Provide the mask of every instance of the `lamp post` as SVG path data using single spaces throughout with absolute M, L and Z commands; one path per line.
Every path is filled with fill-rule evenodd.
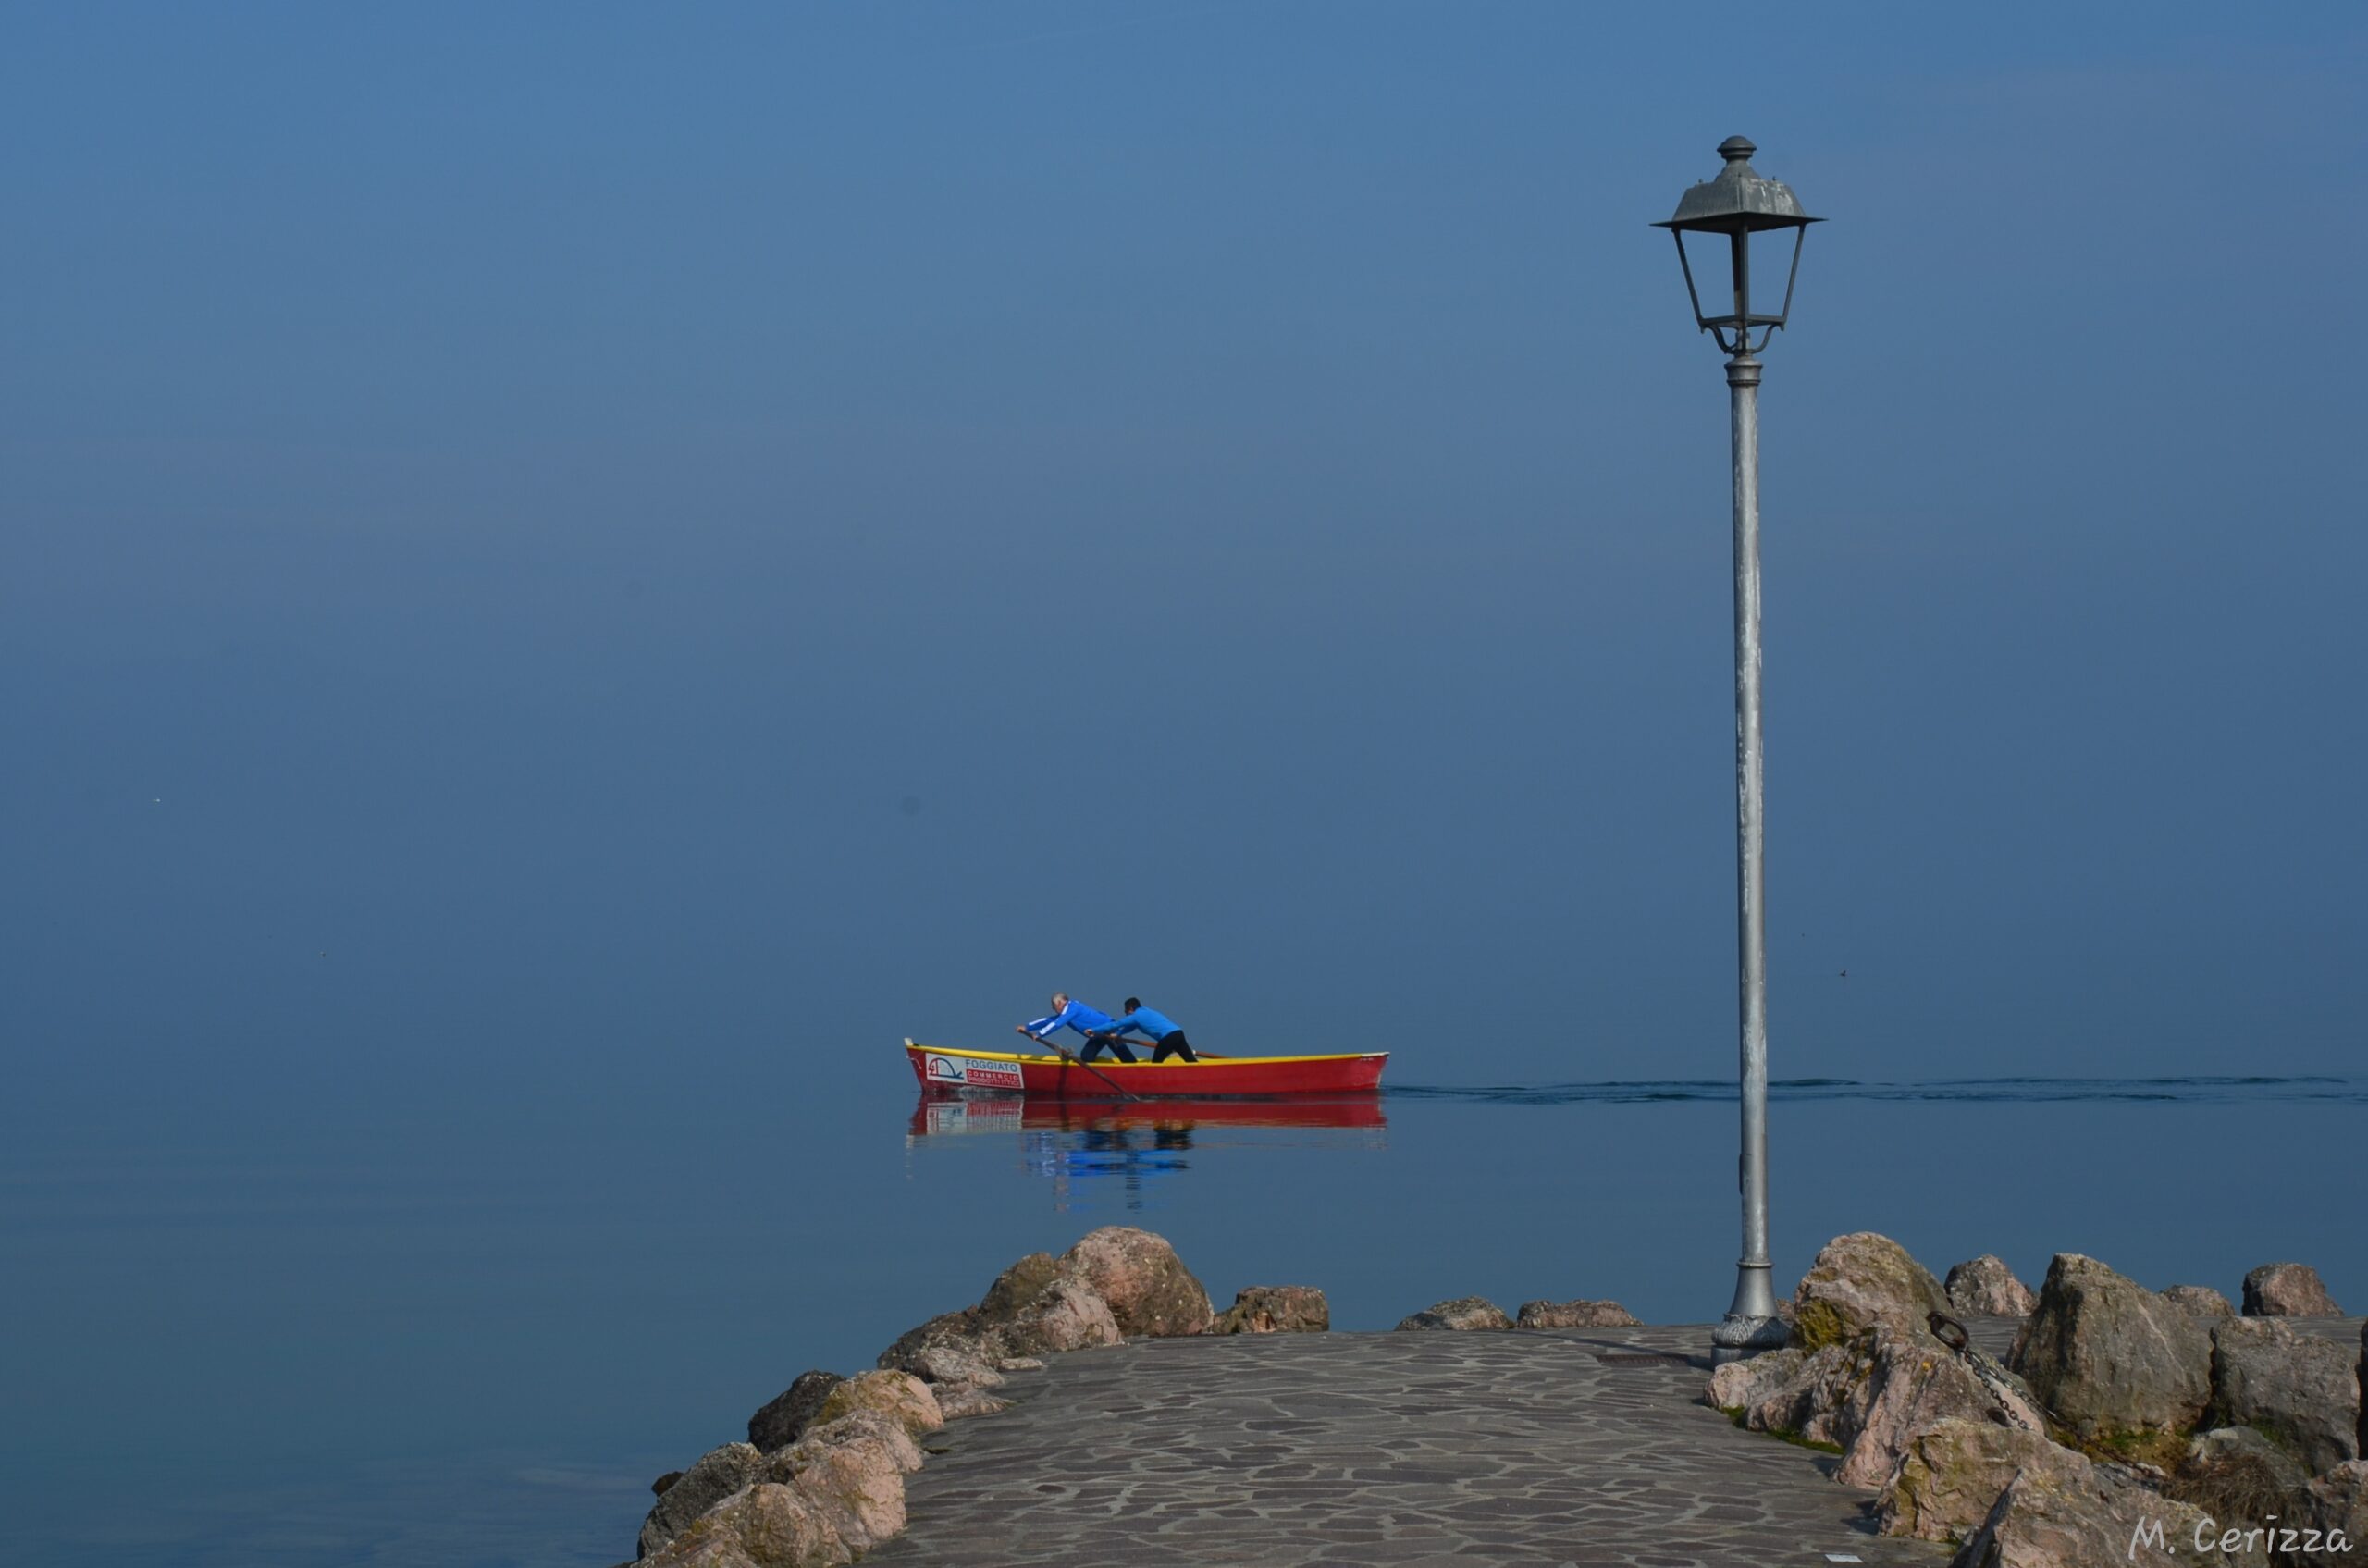
M 1727 162 L 1717 177 L 1688 189 L 1671 219 L 1660 223 L 1675 239 L 1698 330 L 1711 334 L 1724 354 L 1732 405 L 1736 733 L 1741 1131 L 1739 1166 L 1744 1248 L 1733 1301 L 1712 1336 L 1715 1361 L 1730 1361 L 1784 1344 L 1789 1329 L 1778 1316 L 1769 1259 L 1766 1106 L 1768 1083 L 1757 401 L 1762 368 L 1757 355 L 1786 323 L 1806 227 L 1812 223 L 1787 185 L 1758 176 L 1748 162 L 1757 147 L 1743 137 L 1731 137 L 1717 149 Z M 1790 229 L 1794 240 L 1782 307 L 1773 315 L 1753 311 L 1751 243 L 1756 235 Z M 1733 313 L 1706 317 L 1685 242 L 1688 233 L 1725 237 Z

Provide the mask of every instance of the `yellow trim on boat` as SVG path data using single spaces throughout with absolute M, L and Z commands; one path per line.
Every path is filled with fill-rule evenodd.
M 907 1049 L 924 1050 L 933 1054 L 989 1061 L 1057 1063 L 1066 1059 L 1051 1054 L 1023 1053 L 933 1046 L 916 1042 L 907 1037 L 905 1042 Z M 1351 1060 L 1388 1056 L 1386 1052 L 1269 1056 L 1220 1056 L 1204 1054 L 1202 1059 L 1209 1065 L 1228 1066 Z M 1173 1062 L 1155 1064 L 1146 1062 L 1126 1063 L 1103 1058 L 1091 1065 L 1103 1071 L 1122 1072 L 1131 1068 L 1149 1068 L 1156 1065 L 1162 1071 L 1198 1064 Z

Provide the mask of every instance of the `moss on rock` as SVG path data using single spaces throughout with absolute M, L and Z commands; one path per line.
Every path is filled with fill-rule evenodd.
M 820 1426 L 863 1411 L 872 1411 L 894 1418 L 914 1437 L 944 1426 L 944 1417 L 932 1391 L 921 1379 L 901 1371 L 881 1370 L 860 1375 L 835 1386 L 816 1414 L 813 1425 Z

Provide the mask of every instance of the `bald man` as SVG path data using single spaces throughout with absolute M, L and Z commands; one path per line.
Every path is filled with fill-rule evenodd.
M 1070 1028 L 1085 1037 L 1087 1043 L 1077 1055 L 1080 1062 L 1091 1061 L 1106 1044 L 1119 1062 L 1133 1064 L 1137 1059 L 1125 1043 L 1109 1036 L 1114 1021 L 1110 1016 L 1058 992 L 1051 996 L 1052 1014 L 1017 1028 L 1018 1031 L 1040 1043 L 1051 1044 L 1050 1035 L 1062 1028 Z

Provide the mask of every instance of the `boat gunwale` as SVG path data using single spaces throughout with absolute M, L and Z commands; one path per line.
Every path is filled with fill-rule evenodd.
M 1057 1055 L 934 1046 L 908 1040 L 905 1044 L 908 1052 L 919 1052 L 984 1060 L 1053 1065 L 1066 1063 L 1075 1065 L 1072 1058 Z M 1201 1058 L 1212 1065 L 1231 1067 L 1247 1065 L 1349 1061 L 1385 1058 L 1391 1053 L 1382 1051 L 1267 1056 L 1235 1056 L 1206 1054 Z M 1184 1063 L 1120 1062 L 1104 1059 L 1089 1064 L 1097 1069 L 1116 1072 L 1156 1067 L 1166 1070 L 1195 1065 Z

